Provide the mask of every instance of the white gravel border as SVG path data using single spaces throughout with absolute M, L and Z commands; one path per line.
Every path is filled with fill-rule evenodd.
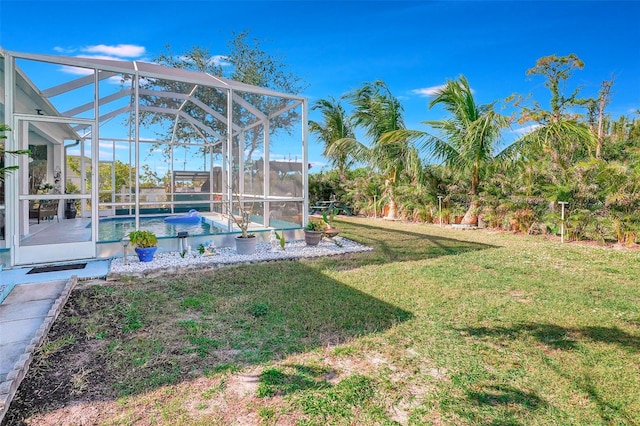
M 215 254 L 208 256 L 193 252 L 182 257 L 177 252 L 157 253 L 151 262 L 140 262 L 136 255 L 129 255 L 125 265 L 122 258 L 116 258 L 112 260 L 107 280 L 116 280 L 126 276 L 141 277 L 149 277 L 174 274 L 193 269 L 214 269 L 225 266 L 239 264 L 247 264 L 277 260 L 306 258 L 326 256 L 358 252 L 371 251 L 372 248 L 338 236 L 331 239 L 323 238 L 317 246 L 307 246 L 304 240 L 287 241 L 284 251 L 279 247 L 273 251 L 269 242 L 258 242 L 255 255 L 238 255 L 233 247 L 215 248 Z

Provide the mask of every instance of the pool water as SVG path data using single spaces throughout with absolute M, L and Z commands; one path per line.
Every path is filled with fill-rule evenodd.
M 140 217 L 140 229 L 154 232 L 159 237 L 176 236 L 178 232 L 188 232 L 189 236 L 217 234 L 223 231 L 203 221 L 195 224 L 183 223 L 169 223 L 164 221 L 165 216 L 160 217 Z M 112 218 L 100 219 L 99 224 L 98 237 L 98 241 L 119 241 L 127 234 L 135 229 L 135 218 L 131 217 L 125 218 Z

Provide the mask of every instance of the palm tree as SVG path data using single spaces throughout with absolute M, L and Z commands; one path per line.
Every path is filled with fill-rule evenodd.
M 309 129 L 311 133 L 315 133 L 318 140 L 324 144 L 324 149 L 323 156 L 327 157 L 334 168 L 338 169 L 341 179 L 344 179 L 346 170 L 352 165 L 353 159 L 349 156 L 347 152 L 336 150 L 330 150 L 331 146 L 343 139 L 354 139 L 354 132 L 346 112 L 340 103 L 332 97 L 325 99 L 320 99 L 312 106 L 311 110 L 319 110 L 322 115 L 323 120 L 321 123 L 314 121 L 309 121 Z
M 342 152 L 346 153 L 356 160 L 368 163 L 386 177 L 386 193 L 389 203 L 388 219 L 396 219 L 397 211 L 394 188 L 400 180 L 408 176 L 415 178 L 420 173 L 421 163 L 417 151 L 405 137 L 385 137 L 388 133 L 405 129 L 403 117 L 403 108 L 397 98 L 393 96 L 384 82 L 379 80 L 373 82 L 365 83 L 363 87 L 351 93 L 346 96 L 351 102 L 354 107 L 352 118 L 353 125 L 363 129 L 367 138 L 371 141 L 370 145 L 366 145 L 352 138 L 344 138 L 331 146 L 330 152 Z
M 488 166 L 496 159 L 495 152 L 501 129 L 509 125 L 508 119 L 493 110 L 493 104 L 477 105 L 467 79 L 462 75 L 458 81 L 449 80 L 436 94 L 429 104 L 429 109 L 440 104 L 450 113 L 450 118 L 437 121 L 428 121 L 424 122 L 440 132 L 436 135 L 416 130 L 397 131 L 386 135 L 383 142 L 393 138 L 415 140 L 421 150 L 430 150 L 432 155 L 465 178 L 469 180 L 469 208 L 464 217 L 462 224 L 476 224 L 479 201 L 477 197 L 480 185 Z

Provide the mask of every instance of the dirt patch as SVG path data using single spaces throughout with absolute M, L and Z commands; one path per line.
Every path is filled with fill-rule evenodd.
M 99 339 L 90 339 L 75 318 L 89 307 L 76 304 L 78 299 L 72 297 L 65 309 L 53 326 L 42 345 L 36 353 L 28 374 L 18 390 L 2 425 L 27 424 L 41 425 L 80 424 L 95 424 L 95 420 L 101 412 L 108 412 L 106 400 L 111 400 L 114 395 L 109 386 L 111 379 L 105 365 L 104 355 L 107 342 Z
M 113 402 L 100 402 L 74 401 L 66 406 L 52 411 L 45 414 L 37 414 L 24 422 L 29 425 L 47 426 L 74 425 L 82 426 L 98 424 L 101 417 L 115 414 L 117 408 Z
M 227 391 L 241 398 L 250 395 L 255 395 L 258 387 L 258 383 L 261 369 L 254 369 L 252 370 L 241 374 L 237 374 L 231 377 L 227 383 Z

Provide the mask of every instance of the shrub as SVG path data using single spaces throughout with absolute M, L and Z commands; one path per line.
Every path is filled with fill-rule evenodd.
M 630 246 L 634 244 L 637 240 L 640 232 L 640 217 L 637 215 L 625 215 L 620 217 L 615 217 L 612 221 L 612 226 L 618 242 Z
M 527 208 L 516 210 L 513 215 L 513 219 L 515 222 L 518 232 L 529 233 L 533 225 L 536 221 L 535 213 L 531 208 L 527 207 Z

